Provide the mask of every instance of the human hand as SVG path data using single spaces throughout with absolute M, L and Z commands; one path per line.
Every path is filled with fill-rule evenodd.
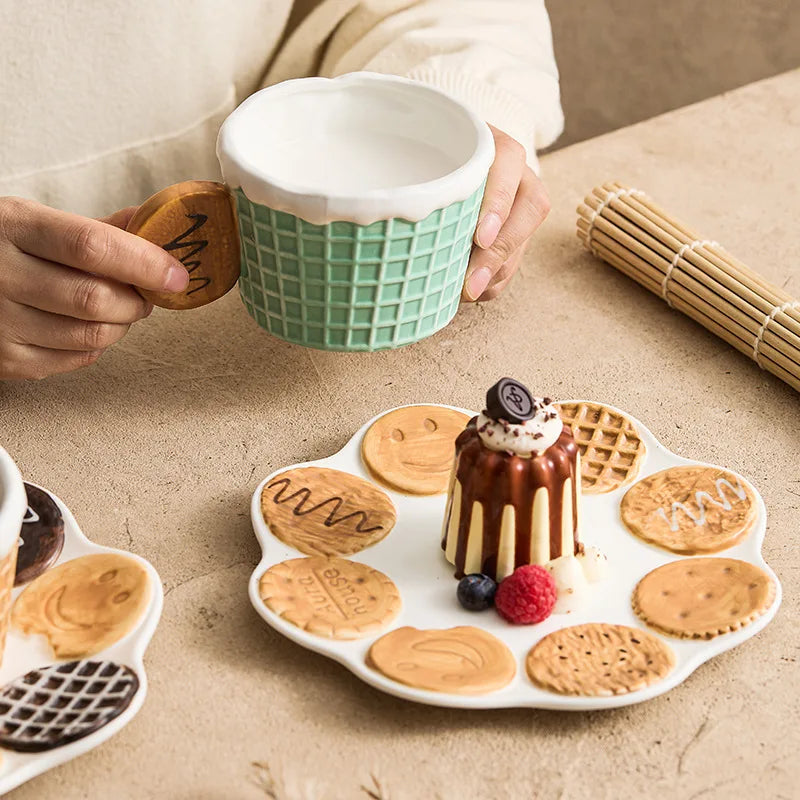
M 550 205 L 544 185 L 526 163 L 524 147 L 514 139 L 490 125 L 496 147 L 496 155 L 489 172 L 484 196 L 474 237 L 474 245 L 468 267 L 462 296 L 465 301 L 488 300 L 497 296 L 509 282 L 519 265 L 529 239 L 549 213 Z
M 149 315 L 153 308 L 132 286 L 159 291 L 182 291 L 190 280 L 184 266 L 158 246 L 123 230 L 136 208 L 128 208 L 99 221 L 49 208 L 36 202 L 12 197 L 0 197 L 0 379 L 37 379 L 87 366 L 97 360 L 104 350 L 125 336 L 131 324 Z

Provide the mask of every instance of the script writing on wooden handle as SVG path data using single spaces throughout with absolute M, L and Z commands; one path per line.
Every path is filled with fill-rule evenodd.
M 189 309 L 208 304 L 227 293 L 236 283 L 240 269 L 240 254 L 237 224 L 232 195 L 222 183 L 192 180 L 170 186 L 152 196 L 142 204 L 130 221 L 127 230 L 159 245 L 182 263 L 189 273 L 189 284 L 183 292 L 173 293 L 139 290 L 144 297 L 155 305 L 172 309 Z

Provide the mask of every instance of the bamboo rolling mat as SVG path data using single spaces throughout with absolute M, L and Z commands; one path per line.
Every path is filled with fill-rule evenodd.
M 592 190 L 578 209 L 577 235 L 594 254 L 621 271 L 730 344 L 800 392 L 800 302 L 736 259 L 716 242 L 704 239 L 656 205 L 644 192 L 611 181 Z

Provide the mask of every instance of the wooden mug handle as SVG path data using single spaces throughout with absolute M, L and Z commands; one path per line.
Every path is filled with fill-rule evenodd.
M 211 181 L 189 180 L 163 189 L 146 200 L 135 213 L 127 226 L 127 230 L 160 246 L 180 261 L 190 273 L 189 285 L 182 293 L 168 293 L 137 289 L 147 300 L 158 306 L 171 309 L 192 309 L 208 304 L 226 294 L 236 283 L 240 270 L 240 250 L 233 196 L 223 184 Z

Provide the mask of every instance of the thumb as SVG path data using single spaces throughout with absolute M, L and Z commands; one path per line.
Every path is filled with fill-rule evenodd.
M 106 223 L 125 230 L 130 220 L 138 209 L 138 206 L 130 206 L 105 217 L 99 218 L 99 221 Z

